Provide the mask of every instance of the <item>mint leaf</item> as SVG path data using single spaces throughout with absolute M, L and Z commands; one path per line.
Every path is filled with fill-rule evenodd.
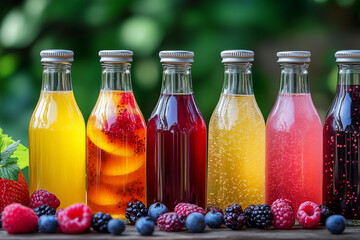
M 18 177 L 20 169 L 18 165 L 16 163 L 12 163 L 10 164 L 9 164 L 5 167 L 0 167 L 0 174 L 1 178 L 6 178 L 6 179 L 18 181 Z
M 11 139 L 12 138 L 5 134 L 3 134 L 3 131 L 0 127 L 0 152 L 2 152 L 6 147 L 7 146 L 15 142 L 15 141 Z
M 20 169 L 25 169 L 23 168 L 29 167 L 29 150 L 23 145 L 21 144 L 20 143 L 15 152 L 11 157 L 18 158 L 17 164 L 19 165 Z
M 1 158 L 1 163 L 4 163 L 2 162 L 6 161 L 13 155 L 17 148 L 20 142 L 18 141 L 16 142 L 11 144 L 5 147 L 5 148 L 1 153 L 1 155 L 0 160 Z M 0 164 L 3 165 L 4 165 L 4 164 Z
M 29 150 L 23 145 L 21 144 L 20 143 L 15 152 L 11 157 L 18 158 L 18 164 L 21 170 L 29 166 Z M 12 144 L 16 142 L 15 141 L 11 139 L 12 138 L 5 134 L 3 134 L 3 131 L 0 127 L 0 152 L 2 152 L 7 146 Z M 2 165 L 1 162 L 0 165 Z M 1 178 L 1 174 L 0 176 Z

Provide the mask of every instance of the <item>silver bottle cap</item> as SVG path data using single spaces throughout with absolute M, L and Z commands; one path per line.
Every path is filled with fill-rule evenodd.
M 73 62 L 74 59 L 73 58 L 74 52 L 70 50 L 52 49 L 48 50 L 44 50 L 40 52 L 41 60 L 41 62 Z
M 103 51 L 99 51 L 99 56 L 101 57 L 100 62 L 131 62 L 133 61 L 132 56 L 133 56 L 133 52 L 129 50 L 101 50 Z
M 159 54 L 160 58 L 161 58 L 160 62 L 177 63 L 187 63 L 194 62 L 193 57 L 194 59 L 194 52 L 188 51 L 161 51 Z
M 360 50 L 343 50 L 335 52 L 336 62 L 342 63 L 349 63 L 353 62 L 356 63 L 360 62 Z
M 237 62 L 249 62 L 254 61 L 254 52 L 249 50 L 226 50 L 221 52 L 222 62 L 222 63 Z
M 279 58 L 277 62 L 282 63 L 282 62 L 295 63 L 299 63 L 310 62 L 311 53 L 308 51 L 283 51 L 277 53 L 277 57 Z

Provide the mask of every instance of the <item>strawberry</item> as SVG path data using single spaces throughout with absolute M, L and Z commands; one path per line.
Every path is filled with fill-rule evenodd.
M 19 145 L 19 141 L 18 141 L 9 145 L 1 152 L 0 159 L 0 211 L 1 213 L 6 206 L 12 203 L 20 203 L 28 207 L 30 199 L 28 187 L 25 179 L 17 163 L 17 158 L 12 156 L 16 150 Z

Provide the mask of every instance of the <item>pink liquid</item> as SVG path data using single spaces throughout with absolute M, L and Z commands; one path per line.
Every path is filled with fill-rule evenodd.
M 311 98 L 311 94 L 279 94 L 274 107 L 268 118 L 266 126 L 266 201 L 269 205 L 278 198 L 289 198 L 293 203 L 296 210 L 301 203 L 307 201 L 312 201 L 318 204 L 322 203 L 322 127 L 321 122 Z

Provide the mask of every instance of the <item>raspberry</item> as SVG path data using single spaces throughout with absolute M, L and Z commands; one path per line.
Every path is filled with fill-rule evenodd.
M 215 211 L 221 213 L 223 215 L 224 215 L 223 212 L 223 211 L 220 207 L 214 206 L 208 206 L 206 212 L 207 213 L 213 211 Z
M 43 205 L 46 205 L 56 210 L 59 207 L 60 203 L 59 199 L 52 193 L 47 191 L 48 190 L 40 189 L 38 190 L 37 190 L 31 195 L 30 200 L 30 208 L 32 208 L 34 209 Z
M 226 207 L 224 215 L 224 219 L 225 225 L 233 230 L 240 230 L 244 226 L 246 221 L 246 217 L 244 213 L 243 212 L 242 207 L 238 204 L 234 204 Z
M 27 233 L 32 232 L 36 230 L 38 226 L 38 217 L 34 211 L 30 208 L 29 208 L 17 203 L 14 203 L 9 205 L 5 207 L 2 213 L 2 225 L 5 230 L 10 234 L 19 233 Z
M 160 230 L 171 231 L 178 231 L 182 229 L 184 227 L 185 223 L 184 218 L 176 213 L 174 212 L 170 212 L 168 213 L 163 214 L 158 218 L 157 223 L 157 224 L 160 229 Z
M 81 203 L 77 203 L 77 204 L 72 205 L 62 211 L 58 213 L 58 220 L 59 226 L 62 232 L 69 234 L 73 234 L 82 233 L 89 229 L 91 222 L 91 212 L 90 208 L 85 205 Z
M 300 205 L 298 210 L 297 213 L 297 219 L 301 226 L 305 228 L 316 228 L 319 224 L 321 217 L 321 211 L 319 205 L 315 203 L 310 201 L 306 201 Z
M 284 198 L 280 198 L 276 200 L 272 203 L 274 204 L 275 203 L 276 205 L 281 202 L 282 203 L 289 205 L 292 209 L 294 209 L 293 205 L 291 201 L 291 200 Z
M 179 215 L 186 217 L 192 213 L 195 212 L 201 213 L 204 217 L 206 215 L 204 209 L 196 205 L 188 203 L 180 203 L 176 205 L 174 211 Z
M 271 207 L 271 211 L 273 215 L 273 224 L 274 228 L 279 229 L 290 229 L 295 223 L 295 212 L 293 208 L 292 207 L 291 201 L 286 199 L 279 199 L 275 201 L 274 201 Z

